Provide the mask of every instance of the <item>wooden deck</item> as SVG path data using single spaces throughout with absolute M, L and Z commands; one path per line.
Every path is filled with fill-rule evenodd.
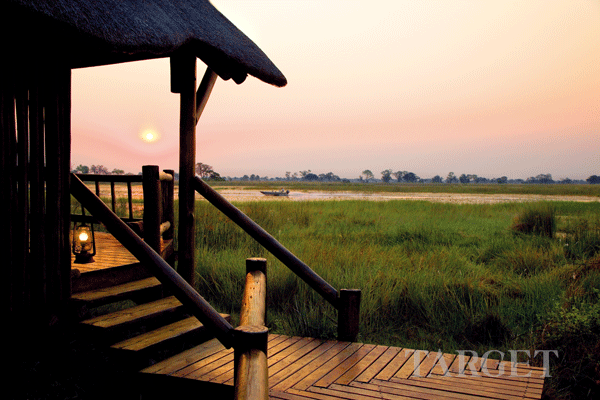
M 271 399 L 305 400 L 310 399 L 454 399 L 541 399 L 544 380 L 543 369 L 520 364 L 516 366 L 509 362 L 470 357 L 369 344 L 332 341 L 270 334 L 268 346 L 269 386 Z M 229 385 L 233 385 L 233 349 L 225 349 L 217 340 L 212 340 L 147 368 L 141 372 L 149 379 L 158 375 L 176 378 Z

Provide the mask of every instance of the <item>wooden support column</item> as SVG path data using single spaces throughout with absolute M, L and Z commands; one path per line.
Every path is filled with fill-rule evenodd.
M 195 193 L 192 183 L 194 176 L 196 144 L 196 57 L 190 53 L 182 53 L 171 58 L 171 91 L 180 94 L 180 152 L 179 175 L 179 224 L 178 247 L 178 273 L 194 288 L 194 268 L 195 264 L 194 251 L 195 244 L 194 225 L 194 207 Z
M 338 324 L 338 339 L 344 341 L 356 341 L 359 331 L 360 311 L 361 289 L 341 289 L 339 293 Z
M 182 53 L 171 57 L 171 91 L 180 94 L 180 154 L 179 177 L 179 225 L 178 248 L 178 272 L 190 285 L 194 286 L 195 250 L 194 220 L 195 194 L 193 182 L 195 172 L 196 132 L 195 128 L 209 97 L 217 77 L 216 73 L 208 68 L 197 92 L 196 91 L 196 57 L 190 53 Z

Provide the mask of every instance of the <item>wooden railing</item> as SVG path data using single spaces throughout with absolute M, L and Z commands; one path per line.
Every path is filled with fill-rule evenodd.
M 189 308 L 190 312 L 210 330 L 225 347 L 229 348 L 233 346 L 234 340 L 234 328 L 201 296 L 147 243 L 143 240 L 96 195 L 74 174 L 71 174 L 70 185 L 72 195 L 100 222 L 104 225 L 109 232 L 159 279 L 182 304 Z
M 174 210 L 173 206 L 174 200 L 174 172 L 170 170 L 160 171 L 158 166 L 143 166 L 143 175 L 114 175 L 92 174 L 76 174 L 78 178 L 85 182 L 93 182 L 96 196 L 101 197 L 100 183 L 110 183 L 110 191 L 109 200 L 113 213 L 117 213 L 117 206 L 115 184 L 124 182 L 127 186 L 127 217 L 120 217 L 125 222 L 155 250 L 166 259 L 173 251 L 172 243 L 166 246 L 161 244 L 172 240 L 174 235 Z M 143 188 L 143 218 L 134 217 L 132 183 L 141 183 Z M 72 221 L 96 222 L 93 216 L 71 215 Z
M 110 202 L 112 211 L 116 213 L 116 199 L 117 199 L 115 187 L 115 183 L 126 183 L 127 187 L 128 217 L 121 217 L 126 221 L 130 222 L 142 220 L 134 217 L 133 202 L 132 183 L 143 183 L 143 177 L 139 175 L 116 175 L 94 174 L 77 174 L 77 177 L 84 182 L 93 182 L 95 190 L 96 196 L 101 197 L 100 183 L 110 183 Z
M 342 340 L 355 341 L 358 334 L 361 291 L 357 289 L 342 289 L 338 291 L 281 244 L 277 240 L 198 177 L 194 178 L 194 187 L 197 192 L 239 226 L 318 293 L 338 311 L 338 339 Z
M 267 350 L 268 330 L 265 325 L 266 309 L 266 259 L 247 259 L 247 274 L 240 315 L 240 326 L 235 329 L 164 260 L 156 250 L 140 237 L 74 174 L 71 174 L 70 185 L 72 195 L 129 251 L 153 273 L 170 291 L 227 348 L 234 347 L 234 388 L 236 400 L 268 400 Z M 168 182 L 169 177 L 162 177 Z

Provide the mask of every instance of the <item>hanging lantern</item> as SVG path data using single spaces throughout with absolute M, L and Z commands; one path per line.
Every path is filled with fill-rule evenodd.
M 82 264 L 94 262 L 93 256 L 96 254 L 95 239 L 94 234 L 93 223 L 89 226 L 85 223 L 76 224 L 75 222 L 73 230 L 73 237 L 72 250 L 75 256 L 75 260 L 74 263 Z

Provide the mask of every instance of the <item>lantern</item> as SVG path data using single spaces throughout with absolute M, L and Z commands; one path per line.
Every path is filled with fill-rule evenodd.
M 75 222 L 73 230 L 73 237 L 72 250 L 75 256 L 75 260 L 74 263 L 84 264 L 94 262 L 93 256 L 96 254 L 95 239 L 94 234 L 93 223 L 89 226 L 85 223 L 76 224 Z

